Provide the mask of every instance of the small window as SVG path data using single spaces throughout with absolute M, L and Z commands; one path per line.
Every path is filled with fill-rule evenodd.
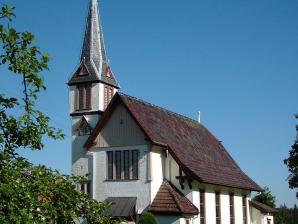
M 221 213 L 220 208 L 221 210 L 220 201 L 220 192 L 216 192 L 215 197 L 216 195 L 216 224 L 220 224 L 221 222 Z
M 234 203 L 234 194 L 231 193 L 229 196 L 230 212 L 230 224 L 235 224 L 235 218 Z
M 90 135 L 92 130 L 92 129 L 85 117 L 83 116 L 80 121 L 76 129 L 78 131 L 78 135 L 81 136 Z
M 245 195 L 243 195 L 242 198 L 243 214 L 243 224 L 247 224 L 247 196 Z
M 186 218 L 185 221 L 186 224 L 190 224 L 191 223 L 189 218 Z
M 139 177 L 139 151 L 137 150 L 126 150 L 122 151 L 108 151 L 107 154 L 107 179 L 110 180 L 120 180 L 138 179 Z
M 87 84 L 83 85 L 79 85 L 77 88 L 77 101 L 76 99 L 77 105 L 77 110 L 82 110 L 91 109 L 91 84 Z
M 205 192 L 204 190 L 200 190 L 200 222 L 201 224 L 205 224 Z
M 81 136 L 90 135 L 91 134 L 91 130 L 92 130 L 90 126 L 86 123 L 80 127 L 79 130 L 79 135 Z

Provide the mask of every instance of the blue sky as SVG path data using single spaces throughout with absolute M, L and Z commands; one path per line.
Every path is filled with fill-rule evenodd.
M 131 0 L 127 1 L 111 0 L 101 0 L 101 13 L 107 51 L 111 66 L 121 86 L 121 91 L 196 119 L 198 109 L 202 114 L 202 122 L 225 146 L 243 170 L 261 186 L 268 186 L 277 199 L 277 205 L 285 203 L 290 206 L 297 202 L 294 191 L 289 190 L 286 180 L 288 174 L 282 160 L 287 157 L 289 149 L 295 138 L 295 121 L 293 114 L 298 112 L 298 62 L 298 2 L 294 0 L 253 0 L 249 1 L 235 0 L 218 1 L 212 0 L 190 0 L 186 1 L 170 0 L 153 0 L 149 1 Z M 68 113 L 67 80 L 78 64 L 87 12 L 87 0 L 53 0 L 49 1 L 23 0 L 4 0 L 17 7 L 15 25 L 20 30 L 34 32 L 37 37 L 37 44 L 51 55 L 50 71 L 44 73 L 48 90 L 40 95 L 39 106 L 53 120 L 52 124 L 63 129 L 67 137 L 62 141 L 45 140 L 46 146 L 42 152 L 24 153 L 31 161 L 47 165 L 64 173 L 70 173 L 71 160 L 70 135 L 70 119 Z M 3 75 L 0 78 L 0 90 L 12 94 L 17 94 L 20 87 L 16 84 L 17 78 Z

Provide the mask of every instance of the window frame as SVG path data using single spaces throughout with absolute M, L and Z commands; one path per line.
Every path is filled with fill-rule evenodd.
M 221 224 L 221 201 L 220 192 L 218 191 L 216 192 L 215 193 L 215 198 L 216 214 L 216 224 Z
M 86 121 L 82 121 L 82 122 L 78 128 L 77 131 L 78 129 L 78 136 L 86 136 L 91 134 L 92 130 L 92 129 L 88 122 Z
M 92 108 L 92 84 L 78 84 L 76 88 L 76 109 L 77 111 L 86 110 L 91 110 Z
M 200 196 L 200 224 L 205 224 L 206 222 L 206 215 L 205 200 L 206 202 L 205 195 L 205 191 L 206 190 L 202 189 L 199 191 L 200 195 L 199 198 Z M 203 218 L 202 216 L 203 213 Z
M 247 195 L 243 194 L 242 197 L 242 202 L 243 218 L 243 224 L 248 224 L 247 211 Z
M 140 156 L 140 150 L 134 150 L 136 149 L 132 150 L 122 150 L 110 151 L 106 151 L 106 181 L 114 181 L 139 180 L 140 176 L 139 169 L 140 171 L 140 160 L 139 162 Z M 133 156 L 134 152 L 137 155 L 136 164 L 134 166 Z M 133 166 L 137 169 L 136 175 L 134 175 L 134 171 Z M 128 168 L 125 163 L 127 158 L 128 160 L 127 164 Z M 115 161 L 117 157 L 119 157 L 119 161 Z
M 234 201 L 234 193 L 230 193 L 229 195 L 229 199 L 230 213 L 230 224 L 235 224 L 235 216 Z

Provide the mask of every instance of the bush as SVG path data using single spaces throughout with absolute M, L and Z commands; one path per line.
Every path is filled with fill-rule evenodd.
M 146 212 L 141 215 L 139 224 L 157 224 L 157 221 L 154 215 L 148 212 Z

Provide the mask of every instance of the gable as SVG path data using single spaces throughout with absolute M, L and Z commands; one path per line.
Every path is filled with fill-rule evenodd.
M 96 147 L 113 147 L 119 146 L 142 145 L 149 143 L 145 140 L 146 136 L 124 106 L 123 104 L 118 104 L 112 113 L 109 119 L 105 125 L 101 130 L 98 135 L 96 139 Z
M 75 130 L 77 131 L 79 136 L 90 135 L 90 134 L 92 130 L 92 128 L 86 119 L 85 116 L 82 116 L 82 117 L 78 123 L 76 128 Z
M 251 190 L 262 191 L 260 187 L 243 172 L 224 147 L 203 125 L 194 120 L 165 109 L 135 98 L 123 94 L 119 94 L 120 98 L 142 129 L 153 143 L 166 146 L 170 153 L 177 162 L 187 176 L 200 182 L 229 187 Z
M 205 127 L 196 121 L 165 109 L 135 98 L 120 93 L 116 93 L 107 109 L 104 113 L 102 118 L 86 142 L 84 146 L 87 150 L 95 144 L 97 139 L 97 145 L 101 147 L 115 146 L 136 145 L 146 143 L 146 140 L 153 144 L 166 147 L 171 155 L 179 165 L 188 178 L 204 183 L 249 190 L 263 191 L 258 185 L 243 172 L 224 147 Z M 121 126 L 121 119 L 127 119 L 128 124 Z

